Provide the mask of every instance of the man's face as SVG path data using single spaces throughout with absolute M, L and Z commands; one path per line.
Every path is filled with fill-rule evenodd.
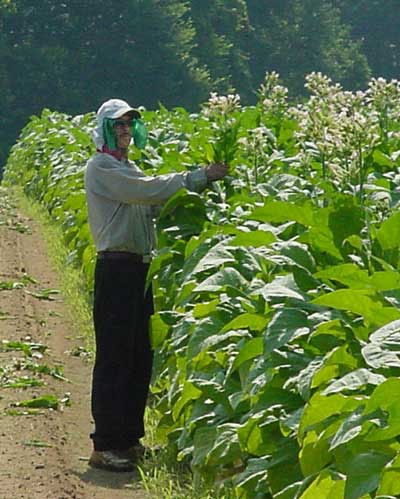
M 122 149 L 126 149 L 128 148 L 132 138 L 131 133 L 132 117 L 128 112 L 121 117 L 115 120 L 114 121 L 114 127 L 116 138 L 117 143 L 117 147 Z

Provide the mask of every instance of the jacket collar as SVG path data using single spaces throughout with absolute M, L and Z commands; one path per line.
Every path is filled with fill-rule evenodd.
M 112 150 L 105 144 L 104 144 L 101 149 L 97 149 L 97 152 L 108 154 L 120 161 L 123 159 L 122 153 L 120 151 L 116 150 Z

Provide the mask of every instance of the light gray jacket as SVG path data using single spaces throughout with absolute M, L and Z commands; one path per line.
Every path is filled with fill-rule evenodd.
M 207 179 L 204 169 L 200 168 L 189 173 L 176 173 L 157 176 L 146 176 L 134 163 L 123 160 L 120 161 L 107 153 L 96 153 L 87 163 L 85 173 L 85 184 L 89 223 L 97 251 L 111 250 L 116 251 L 128 251 L 143 255 L 149 255 L 156 245 L 154 225 L 155 206 L 160 205 L 182 188 L 199 192 L 206 187 Z

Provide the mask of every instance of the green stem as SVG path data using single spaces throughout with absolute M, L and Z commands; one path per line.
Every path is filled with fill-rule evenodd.
M 258 156 L 257 151 L 256 149 L 256 153 L 254 157 L 254 173 L 255 185 L 258 185 Z
M 324 188 L 325 190 L 325 186 L 327 178 L 326 163 L 325 159 L 325 155 L 323 152 L 321 158 L 322 172 Z M 323 207 L 326 207 L 328 204 L 326 197 L 323 194 L 323 202 L 322 200 Z
M 362 152 L 361 141 L 359 141 L 358 148 L 358 155 L 359 177 L 359 197 L 360 205 L 363 206 L 364 204 L 364 163 L 362 157 Z

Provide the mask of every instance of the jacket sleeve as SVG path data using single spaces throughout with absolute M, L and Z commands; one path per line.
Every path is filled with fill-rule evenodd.
M 200 192 L 207 186 L 207 179 L 205 171 L 201 168 L 187 173 L 175 173 L 156 176 L 147 176 L 131 167 L 122 163 L 119 165 L 112 164 L 107 160 L 96 157 L 88 162 L 85 175 L 86 189 L 106 198 L 129 204 L 158 205 L 163 203 L 180 189 L 185 188 L 193 191 Z

